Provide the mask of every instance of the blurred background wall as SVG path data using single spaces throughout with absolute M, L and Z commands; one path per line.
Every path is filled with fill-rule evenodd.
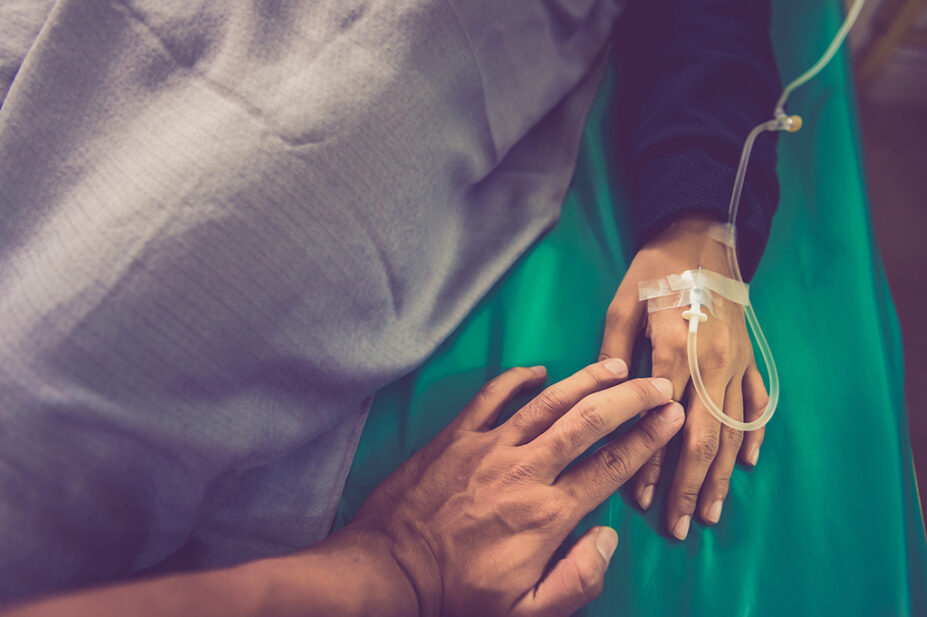
M 922 502 L 927 495 L 927 0 L 869 0 L 851 37 L 851 47 L 859 99 L 871 207 L 874 226 L 901 324 L 905 350 L 907 400 L 913 446 Z M 860 360 L 864 371 L 865 359 Z

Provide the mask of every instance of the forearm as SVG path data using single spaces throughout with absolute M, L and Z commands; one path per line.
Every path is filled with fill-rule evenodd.
M 744 139 L 756 125 L 769 119 L 781 88 L 769 33 L 770 0 L 654 0 L 640 5 L 621 35 L 621 44 L 629 48 L 622 75 L 633 85 L 623 97 L 619 120 L 628 138 L 624 147 L 634 201 L 635 244 L 639 249 L 681 216 L 700 213 L 721 221 L 727 220 L 730 197 Z M 763 134 L 755 144 L 738 219 L 739 248 L 744 276 L 750 278 L 762 254 L 779 198 L 774 134 Z
M 198 615 L 204 617 L 268 617 L 311 616 L 414 615 L 419 612 L 413 589 L 391 556 L 385 542 L 375 535 L 348 530 L 341 532 L 303 552 L 289 556 L 252 562 L 228 569 L 177 575 L 107 587 L 58 597 L 27 605 L 2 613 L 3 617 L 58 617 L 92 615 L 99 617 L 134 615 L 141 617 L 169 615 Z

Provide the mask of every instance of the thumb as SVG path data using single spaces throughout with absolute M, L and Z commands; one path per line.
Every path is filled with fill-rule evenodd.
M 630 293 L 627 281 L 623 281 L 606 314 L 604 335 L 599 356 L 599 360 L 611 358 L 619 358 L 623 360 L 630 366 L 633 347 L 642 326 L 644 304 L 637 300 L 637 296 Z
M 559 561 L 541 582 L 515 605 L 513 616 L 528 617 L 567 617 L 598 597 L 602 590 L 608 564 L 618 544 L 617 532 L 608 527 L 596 527 L 591 529 L 580 538 L 563 559 Z

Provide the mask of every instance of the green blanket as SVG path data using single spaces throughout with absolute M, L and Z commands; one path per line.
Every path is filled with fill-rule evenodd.
M 621 539 L 600 598 L 584 611 L 589 615 L 823 616 L 874 616 L 927 615 L 927 550 L 916 491 L 903 394 L 903 369 L 899 328 L 869 221 L 851 76 L 845 55 L 840 57 L 816 80 L 792 97 L 789 109 L 805 118 L 804 130 L 780 137 L 781 202 L 767 251 L 752 285 L 752 299 L 781 370 L 782 398 L 769 428 L 757 469 L 736 469 L 721 524 L 710 528 L 696 524 L 685 543 L 667 535 L 663 520 L 667 483 L 661 480 L 653 507 L 643 514 L 622 490 L 587 517 L 577 532 L 597 523 L 615 526 Z M 590 115 L 576 173 L 558 225 L 503 279 L 442 347 L 418 370 L 378 393 L 342 498 L 338 524 L 349 521 L 364 499 L 385 476 L 447 424 L 484 381 L 515 365 L 545 364 L 555 381 L 596 360 L 603 328 L 604 313 L 632 255 L 625 222 L 627 198 L 614 173 L 616 154 L 608 141 L 610 113 L 618 80 L 609 72 Z M 775 3 L 774 37 L 783 78 L 790 79 L 817 58 L 838 27 L 841 16 L 838 3 L 785 0 Z M 633 370 L 645 374 L 649 367 L 640 358 Z

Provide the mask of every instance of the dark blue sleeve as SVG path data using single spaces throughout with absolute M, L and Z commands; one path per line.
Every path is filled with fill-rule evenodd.
M 733 181 L 744 140 L 752 128 L 771 117 L 781 86 L 770 36 L 770 0 L 644 0 L 634 3 L 616 31 L 621 78 L 619 113 L 634 203 L 635 242 L 638 249 L 680 216 L 700 212 L 726 222 Z M 739 254 L 744 277 L 749 279 L 755 271 L 766 244 L 779 197 L 774 134 L 767 133 L 758 138 L 750 163 L 738 219 Z

